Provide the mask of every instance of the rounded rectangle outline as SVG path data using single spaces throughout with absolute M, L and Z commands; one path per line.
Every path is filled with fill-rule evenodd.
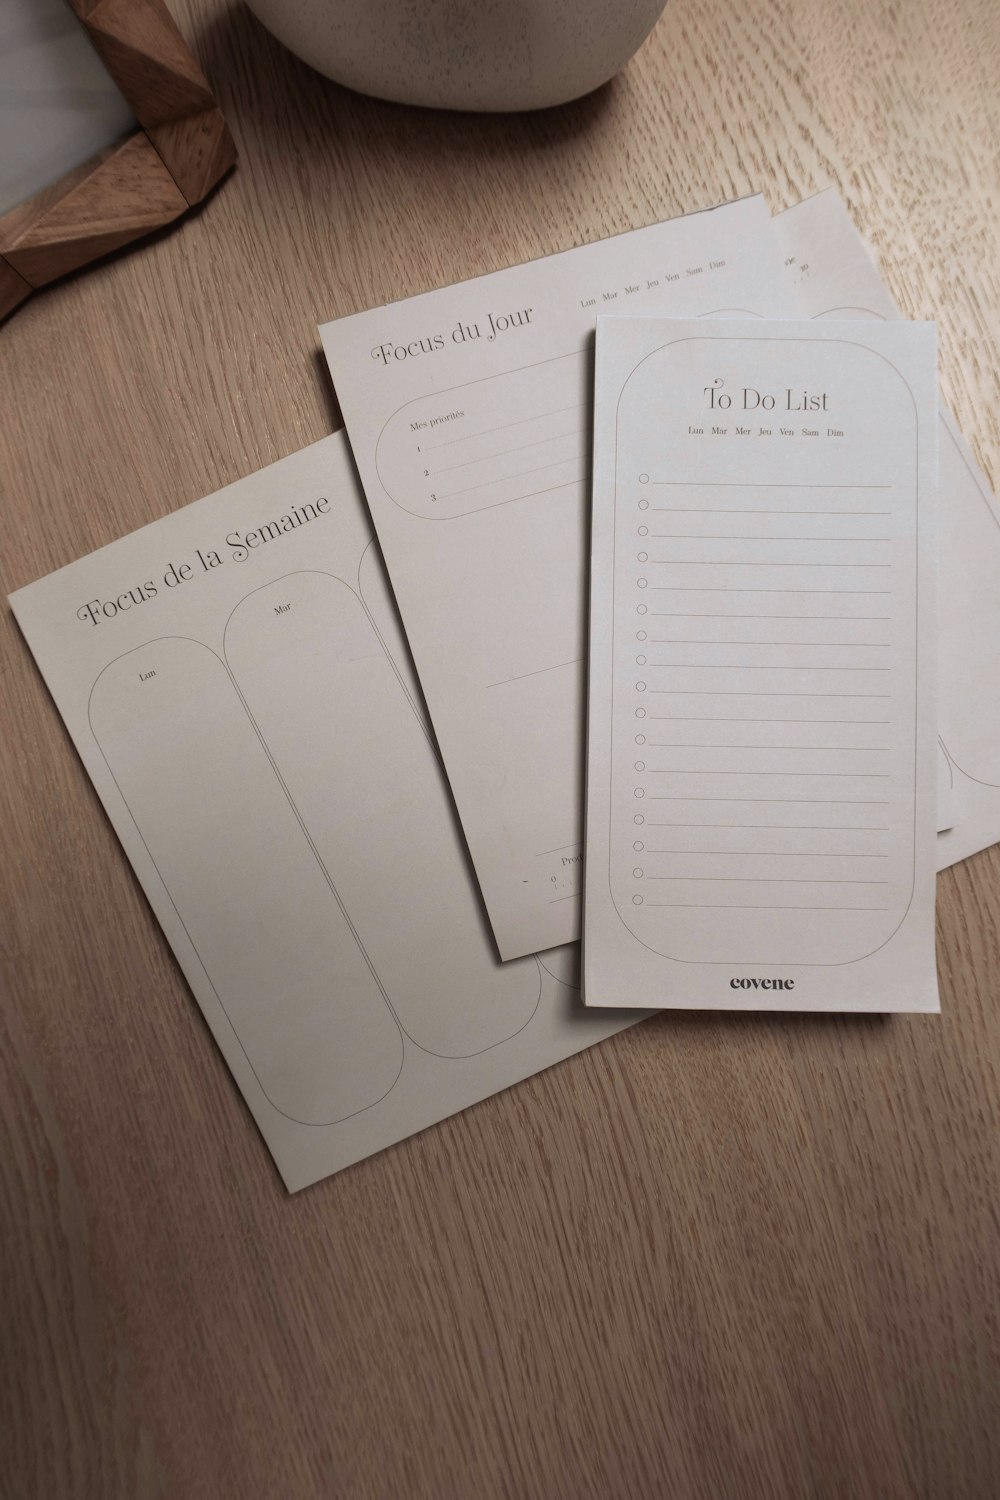
M 169 635 L 152 638 L 107 662 L 96 678 L 88 695 L 87 716 L 92 736 L 162 887 L 255 1079 L 269 1105 L 285 1118 L 296 1124 L 316 1128 L 326 1128 L 365 1112 L 388 1096 L 401 1076 L 405 1060 L 402 1028 L 369 961 L 326 871 L 319 865 L 320 873 L 326 877 L 335 901 L 375 983 L 375 987 L 396 1030 L 400 1043 L 398 1065 L 392 1083 L 380 1096 L 344 1115 L 321 1121 L 304 1120 L 282 1108 L 270 1095 L 192 934 L 170 887 L 144 834 L 142 826 L 124 792 L 93 721 L 92 710 L 94 696 L 102 679 L 117 663 L 162 642 L 180 640 L 197 647 L 218 664 L 231 688 L 249 729 L 258 743 L 274 775 L 274 768 L 244 699 L 225 661 L 207 644 L 192 637 Z M 278 789 L 288 797 L 278 777 Z
M 366 625 L 391 671 L 403 704 L 413 716 L 422 737 L 426 740 L 426 730 L 407 693 L 369 609 L 359 592 L 337 575 L 324 570 L 306 568 L 282 575 L 250 591 L 233 606 L 223 631 L 223 650 L 227 669 L 297 819 L 305 831 L 306 825 L 294 797 L 281 771 L 229 659 L 226 637 L 235 616 L 245 603 L 255 595 L 274 589 L 287 580 L 301 576 L 328 581 L 340 586 L 361 612 Z M 541 998 L 541 980 L 536 959 L 537 990 L 527 1015 L 514 1030 L 468 1052 L 440 1052 L 421 1041 L 404 1021 L 398 1005 L 394 1002 L 363 941 L 356 920 L 351 917 L 322 855 L 307 831 L 310 848 L 341 906 L 355 940 L 377 982 L 382 995 L 403 1035 L 415 1046 L 431 1055 L 450 1060 L 477 1056 L 509 1041 L 529 1024 L 536 1012 Z M 429 759 L 437 765 L 436 758 L 428 745 Z
M 670 340 L 647 352 L 622 381 L 615 406 L 615 453 L 613 491 L 612 584 L 612 663 L 615 649 L 614 596 L 614 559 L 617 555 L 618 498 L 618 432 L 620 404 L 627 384 L 642 364 L 664 349 L 685 343 L 705 341 L 726 342 L 839 344 L 860 349 L 885 363 L 897 377 L 909 396 L 914 412 L 914 479 L 915 501 L 914 549 L 915 557 L 914 606 L 915 617 L 913 800 L 910 890 L 906 905 L 896 925 L 883 941 L 866 953 L 844 960 L 789 963 L 768 960 L 772 967 L 807 968 L 834 968 L 864 961 L 890 943 L 906 920 L 913 902 L 916 864 L 916 770 L 918 758 L 917 733 L 919 694 L 919 665 L 921 646 L 919 631 L 920 445 L 920 424 L 917 404 L 908 381 L 888 357 L 860 342 L 842 338 L 810 339 L 805 334 L 792 339 L 770 335 L 712 335 L 706 333 Z M 633 931 L 620 910 L 613 890 L 611 865 L 612 851 L 609 836 L 607 879 L 610 899 L 616 914 L 629 935 L 644 948 L 672 962 L 694 965 L 702 964 L 729 967 L 752 961 L 736 959 L 691 959 L 677 958 L 653 948 Z M 614 712 L 614 674 L 612 666 L 611 693 L 611 737 L 609 741 L 609 830 L 614 771 L 613 734 Z
M 419 520 L 449 521 L 503 507 L 529 497 L 521 496 L 477 506 L 447 515 L 421 512 L 405 504 L 392 493 L 383 476 L 378 452 L 389 426 L 408 408 L 432 399 L 438 400 L 478 385 L 522 374 L 526 371 L 540 368 L 545 365 L 573 358 L 586 357 L 590 350 L 585 346 L 578 350 L 477 378 L 471 381 L 437 390 L 433 390 L 404 402 L 386 418 L 375 442 L 374 465 L 382 488 L 388 499 L 399 509 Z M 585 483 L 585 478 L 570 482 Z M 565 462 L 573 462 L 572 457 Z

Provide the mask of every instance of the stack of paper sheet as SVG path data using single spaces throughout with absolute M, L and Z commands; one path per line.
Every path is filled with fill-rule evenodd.
M 942 790 L 936 864 L 939 870 L 1000 840 L 1000 595 L 995 584 L 1000 566 L 1000 509 L 945 404 L 940 403 L 938 560 L 937 575 L 939 786 Z M 838 195 L 831 189 L 774 218 L 784 264 L 802 315 L 815 318 L 896 320 L 901 316 Z
M 591 606 L 584 988 L 587 1004 L 669 1006 L 857 1010 L 937 1010 L 934 946 L 935 762 L 933 584 L 937 420 L 933 324 L 782 321 L 751 324 L 610 318 L 598 321 Z
M 1000 563 L 1000 521 L 987 488 L 947 415 L 941 417 L 941 532 L 935 520 L 933 328 L 901 323 L 842 205 L 828 193 L 772 221 L 759 197 L 639 231 L 328 324 L 321 331 L 392 589 L 390 593 L 346 444 L 334 436 L 14 594 L 13 609 L 137 874 L 289 1187 L 305 1186 L 637 1020 L 636 1004 L 827 1009 L 933 1009 L 933 835 L 940 866 L 1000 837 L 995 600 L 983 582 Z M 585 884 L 587 987 L 581 1004 L 576 945 Z M 976 631 L 956 605 L 978 585 Z M 936 536 L 942 600 L 935 628 L 932 595 Z M 932 707 L 936 640 L 942 693 Z M 590 756 L 585 870 L 584 785 Z

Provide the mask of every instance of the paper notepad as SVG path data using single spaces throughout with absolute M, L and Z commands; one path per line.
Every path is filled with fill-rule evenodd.
M 320 330 L 355 456 L 501 956 L 510 958 L 577 937 L 582 869 L 582 796 L 586 596 L 593 332 L 598 311 L 649 309 L 680 315 L 778 316 L 795 307 L 781 271 L 770 217 L 759 197 L 645 229 L 327 324 Z
M 934 951 L 935 721 L 932 682 L 933 511 L 937 424 L 933 324 L 723 323 L 611 317 L 598 322 L 596 392 L 584 971 L 587 1004 L 884 1011 L 937 1009 Z
M 938 616 L 940 794 L 937 863 L 939 870 L 1000 839 L 1000 595 L 995 584 L 1000 571 L 1000 508 L 950 412 L 940 408 Z M 782 249 L 782 259 L 802 315 L 825 319 L 896 319 L 901 316 L 838 195 L 830 189 L 776 217 L 774 224 Z
M 344 441 L 338 434 L 133 534 L 11 596 L 15 614 L 119 837 L 286 1182 L 294 1189 L 358 1160 L 612 1033 L 626 1018 L 587 1016 L 575 989 L 576 949 L 498 963 L 429 734 Z

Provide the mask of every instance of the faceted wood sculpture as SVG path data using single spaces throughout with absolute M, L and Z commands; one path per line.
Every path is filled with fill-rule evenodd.
M 175 219 L 205 197 L 236 160 L 235 145 L 208 83 L 161 0 L 68 0 L 119 89 L 139 121 L 139 130 L 0 217 L 0 319 L 37 288 Z

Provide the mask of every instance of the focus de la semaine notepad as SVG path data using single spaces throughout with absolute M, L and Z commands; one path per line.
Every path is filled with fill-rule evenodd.
M 108 546 L 11 596 L 13 610 L 118 836 L 288 1187 L 294 1190 L 347 1166 L 611 1034 L 634 1017 L 587 1014 L 578 1001 L 575 948 L 500 964 L 484 920 L 343 436 L 338 433 Z
M 585 1001 L 590 1005 L 864 1011 L 937 1010 L 934 945 L 935 759 L 933 572 L 937 423 L 934 325 L 912 323 L 675 321 L 651 318 L 601 318 L 597 338 L 584 963 Z

